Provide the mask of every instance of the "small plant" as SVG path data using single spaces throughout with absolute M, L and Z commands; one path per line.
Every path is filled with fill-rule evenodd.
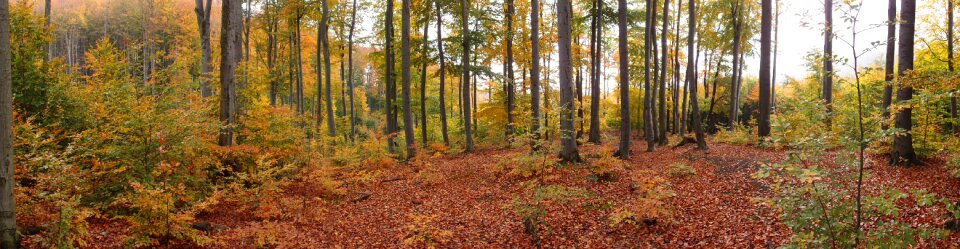
M 598 159 L 592 163 L 590 179 L 596 181 L 609 181 L 614 180 L 616 176 L 615 172 L 618 170 L 623 169 L 625 165 L 624 161 L 621 160 L 613 156 L 612 149 L 605 149 L 603 153 L 600 154 Z
M 453 234 L 449 231 L 436 227 L 436 215 L 430 215 L 408 214 L 408 223 L 404 228 L 403 243 L 408 246 L 423 246 L 427 248 L 436 248 L 446 243 Z
M 500 161 L 499 167 L 506 169 L 510 169 L 509 174 L 526 178 L 541 176 L 553 170 L 559 163 L 559 159 L 546 153 L 532 153 L 527 155 L 522 155 Z
M 610 214 L 609 220 L 611 226 L 616 226 L 624 223 L 634 225 L 655 225 L 661 222 L 670 222 L 673 217 L 673 212 L 672 207 L 665 201 L 677 195 L 671 189 L 668 181 L 662 177 L 658 177 L 646 172 L 641 172 L 635 179 L 637 185 L 635 191 L 638 195 L 634 198 L 627 201 L 623 206 L 618 208 Z
M 541 230 L 548 225 L 542 219 L 548 214 L 544 202 L 550 202 L 564 204 L 576 199 L 588 198 L 592 195 L 587 191 L 579 188 L 556 185 L 539 186 L 536 182 L 531 181 L 526 184 L 529 195 L 523 196 L 515 196 L 510 206 L 514 213 L 521 218 L 526 233 L 531 235 L 533 244 L 540 246 Z
M 677 162 L 673 162 L 668 167 L 668 176 L 676 178 L 683 178 L 689 176 L 696 175 L 696 171 L 694 168 L 687 165 L 683 163 Z

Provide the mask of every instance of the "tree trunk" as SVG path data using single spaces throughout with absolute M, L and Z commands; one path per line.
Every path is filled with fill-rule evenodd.
M 678 1 L 677 14 L 677 18 L 675 24 L 674 51 L 673 55 L 674 73 L 674 91 L 673 98 L 674 134 L 683 134 L 681 113 L 684 109 L 681 108 L 681 97 L 680 93 L 681 91 L 685 92 L 685 88 L 681 88 L 680 82 L 680 64 L 679 59 L 680 37 L 680 24 L 682 15 L 682 1 Z
M 322 0 L 322 7 L 323 15 L 320 26 L 322 31 L 321 33 L 324 61 L 323 61 L 325 69 L 324 71 L 326 79 L 326 98 L 327 104 L 326 108 L 327 120 L 328 135 L 331 139 L 336 137 L 336 130 L 334 118 L 334 103 L 332 97 L 332 80 L 330 56 L 329 33 L 329 19 L 328 0 Z M 393 64 L 388 64 L 389 69 Z M 392 52 L 388 54 L 392 55 Z
M 644 57 L 644 121 L 643 125 L 645 130 L 644 131 L 645 139 L 647 143 L 647 151 L 652 152 L 656 150 L 655 136 L 653 114 L 652 105 L 653 107 L 653 93 L 651 81 L 650 64 L 652 63 L 651 56 L 653 52 L 652 45 L 655 41 L 652 39 L 654 28 L 652 23 L 655 18 L 656 0 L 647 0 L 647 6 L 645 38 L 644 45 L 645 50 Z
M 702 127 L 697 98 L 697 78 L 695 70 L 695 66 L 696 62 L 694 57 L 689 55 L 694 54 L 694 37 L 696 33 L 696 9 L 695 0 L 689 0 L 688 37 L 688 49 L 687 53 L 688 57 L 687 70 L 687 78 L 690 95 L 691 113 L 692 124 L 696 134 L 697 143 L 699 149 L 703 150 L 707 149 L 707 146 L 704 133 Z
M 353 39 L 356 21 L 356 17 L 357 5 L 356 0 L 352 0 L 351 17 L 351 22 L 348 37 L 348 74 L 347 78 L 349 102 L 350 106 L 350 125 L 351 129 L 350 136 L 350 140 L 354 141 L 356 137 L 356 112 L 354 96 L 354 78 L 353 55 L 354 46 L 353 43 Z
M 890 106 L 892 102 L 893 89 L 895 76 L 896 46 L 897 5 L 897 0 L 889 0 L 888 4 L 887 37 L 885 61 L 885 81 L 882 100 L 883 114 L 881 124 L 883 130 L 887 130 L 889 128 L 890 110 Z
M 531 25 L 531 68 L 530 72 L 531 76 L 531 107 L 532 111 L 531 118 L 531 130 L 533 133 L 534 138 L 533 147 L 535 150 L 540 148 L 539 141 L 541 136 L 540 125 L 540 116 L 541 118 L 540 103 L 540 46 L 539 25 L 540 27 L 539 14 L 539 0 L 531 0 L 531 11 L 530 15 Z
M 914 69 L 914 45 L 915 23 L 915 11 L 916 5 L 915 0 L 901 0 L 900 25 L 899 57 L 897 70 L 900 77 L 901 84 L 897 92 L 897 98 L 898 102 L 906 102 L 912 100 L 913 90 L 912 84 L 904 83 L 903 76 Z M 912 141 L 912 107 L 908 105 L 897 112 L 895 120 L 895 128 L 903 130 L 895 135 L 893 146 L 891 153 L 891 164 L 911 164 L 920 163 L 913 146 Z
M 236 76 L 236 71 L 241 55 L 242 15 L 241 0 L 227 0 L 223 1 L 222 18 L 220 80 L 221 81 L 220 96 L 220 110 L 219 117 L 222 127 L 219 134 L 218 144 L 221 146 L 232 146 L 234 143 L 233 131 L 236 124 L 236 99 L 237 95 L 235 86 Z
M 579 162 L 580 158 L 577 149 L 576 137 L 574 123 L 574 108 L 572 76 L 571 32 L 572 6 L 569 0 L 558 0 L 557 4 L 558 30 L 558 41 L 560 100 L 560 128 L 562 149 L 560 155 L 563 160 L 570 162 Z
M 776 94 L 777 76 L 777 66 L 779 50 L 778 49 L 779 40 L 780 8 L 779 0 L 775 0 L 774 4 L 775 4 L 774 30 L 773 45 L 773 53 L 771 89 L 771 110 L 777 110 Z
M 822 96 L 827 110 L 826 120 L 828 129 L 830 127 L 832 122 L 833 108 L 832 104 L 833 100 L 833 79 L 834 75 L 833 62 L 833 46 L 832 42 L 833 38 L 833 0 L 824 0 L 824 14 L 825 18 L 824 37 L 823 74 Z
M 429 22 L 430 18 L 425 18 L 423 33 L 422 52 L 421 78 L 420 91 L 420 100 L 421 130 L 422 146 L 426 146 L 428 141 L 427 135 L 428 129 L 427 130 L 428 123 L 426 107 L 426 90 L 428 58 L 429 58 L 428 50 L 429 38 L 428 34 L 429 28 Z
M 398 131 L 398 126 L 396 102 L 395 60 L 395 55 L 393 47 L 394 24 L 393 19 L 394 5 L 394 1 L 386 1 L 385 26 L 385 69 L 386 91 L 386 117 L 387 121 L 386 130 L 389 151 L 393 152 L 397 145 L 394 139 L 395 135 Z
M 762 0 L 761 23 L 761 36 L 760 43 L 761 43 L 760 58 L 759 87 L 760 91 L 759 96 L 760 107 L 758 121 L 758 134 L 761 139 L 770 135 L 770 86 L 771 44 L 772 4 L 772 0 Z
M 443 48 L 442 25 L 443 22 L 442 17 L 442 9 L 440 5 L 440 1 L 435 1 L 437 18 L 437 41 L 439 60 L 439 98 L 441 125 L 441 130 L 443 141 L 446 146 L 450 146 L 448 131 L 447 117 L 445 101 L 445 56 Z
M 661 68 L 660 72 L 659 103 L 659 134 L 658 141 L 661 146 L 666 145 L 668 142 L 667 136 L 668 124 L 668 119 L 666 107 L 666 94 L 668 63 L 668 55 L 667 38 L 669 23 L 669 6 L 670 0 L 664 0 L 662 19 L 662 31 L 660 35 L 661 41 Z
M 45 26 L 48 32 L 54 31 L 50 29 L 52 25 L 51 12 L 52 5 L 51 4 L 51 0 L 45 0 L 44 7 L 44 14 Z M 45 58 L 45 63 L 51 61 L 53 57 L 53 40 L 47 44 L 47 54 Z
M 206 4 L 203 0 L 196 0 L 196 7 L 195 11 L 197 16 L 199 30 L 201 41 L 202 60 L 200 81 L 201 95 L 203 97 L 208 97 L 212 95 L 212 91 L 210 85 L 210 79 L 212 71 L 212 49 L 210 35 L 210 20 L 212 0 L 206 0 Z
M 601 143 L 600 136 L 600 120 L 599 116 L 600 108 L 600 101 L 601 89 L 599 85 L 599 62 L 600 58 L 599 45 L 600 41 L 598 36 L 600 21 L 599 0 L 595 0 L 593 3 L 591 31 L 591 77 L 590 81 L 591 87 L 591 99 L 590 128 L 588 141 L 592 143 L 599 144 Z
M 0 219 L 0 248 L 18 248 L 19 242 L 17 237 L 16 214 L 16 202 L 14 194 L 15 178 L 14 174 L 13 125 L 12 69 L 11 62 L 10 22 L 9 1 L 0 1 L 0 165 L 0 186 L 0 210 L 3 214 Z
M 740 89 L 738 81 L 740 77 L 741 67 L 739 56 L 741 52 L 742 18 L 742 13 L 740 10 L 742 7 L 739 0 L 734 5 L 733 11 L 734 33 L 732 67 L 733 76 L 731 79 L 731 84 L 730 95 L 731 93 L 728 130 L 734 130 L 738 122 L 740 105 L 739 107 Z
M 461 88 L 463 107 L 462 105 L 465 135 L 465 151 L 470 153 L 473 149 L 473 141 L 471 119 L 472 121 L 470 108 L 471 104 L 470 95 L 470 73 L 471 69 L 470 60 L 470 30 L 468 25 L 469 17 L 469 12 L 470 6 L 467 0 L 461 0 L 461 26 L 463 39 L 462 40 L 462 47 L 463 51 L 461 61 L 463 74 L 462 79 L 463 83 Z
M 626 0 L 618 0 L 618 27 L 619 35 L 618 39 L 620 67 L 620 83 L 619 87 L 620 93 L 621 117 L 620 131 L 619 158 L 625 160 L 629 159 L 630 155 L 631 136 L 630 133 L 630 105 L 629 101 L 630 97 L 629 80 L 629 57 L 628 44 L 627 21 L 627 5 Z
M 402 28 L 401 35 L 402 49 L 401 53 L 402 87 L 403 116 L 404 124 L 404 133 L 407 151 L 406 158 L 410 160 L 416 153 L 413 119 L 411 107 L 411 56 L 410 52 L 411 46 L 410 42 L 411 16 L 411 4 L 410 0 L 403 0 L 402 17 Z
M 515 11 L 514 0 L 507 0 L 507 6 L 506 21 L 507 25 L 506 40 L 506 77 L 507 82 L 506 86 L 507 102 L 507 125 L 506 129 L 507 137 L 511 137 L 514 133 L 515 128 L 514 119 L 515 91 L 515 83 L 513 63 L 514 63 L 513 52 L 513 35 L 514 31 L 513 24 L 513 16 Z
M 948 52 L 948 69 L 951 74 L 955 73 L 954 56 L 954 0 L 948 0 L 947 16 L 948 18 L 947 38 Z M 960 135 L 960 128 L 958 124 L 958 105 L 958 101 L 957 96 L 951 96 L 951 104 L 950 109 L 951 117 L 953 121 L 951 126 L 954 133 Z

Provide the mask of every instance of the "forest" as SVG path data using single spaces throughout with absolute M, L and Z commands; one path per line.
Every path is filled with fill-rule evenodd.
M 0 249 L 15 248 L 954 248 L 960 247 L 960 73 L 956 72 L 955 0 L 214 0 L 0 0 Z

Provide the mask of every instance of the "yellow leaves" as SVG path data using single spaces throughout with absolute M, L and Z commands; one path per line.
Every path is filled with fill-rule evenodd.
M 404 233 L 402 239 L 403 243 L 408 246 L 422 246 L 428 248 L 436 248 L 444 244 L 452 237 L 453 233 L 447 230 L 436 227 L 437 215 L 429 215 L 411 214 L 413 213 L 407 215 L 407 225 L 404 226 Z

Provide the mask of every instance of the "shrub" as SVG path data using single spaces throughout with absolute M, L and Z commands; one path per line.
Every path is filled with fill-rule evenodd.
M 444 244 L 448 241 L 453 234 L 450 231 L 439 228 L 435 226 L 437 215 L 429 215 L 407 214 L 408 222 L 404 229 L 404 234 L 402 240 L 405 245 L 418 247 L 421 246 L 428 248 L 435 248 Z
M 677 162 L 673 162 L 668 167 L 668 175 L 677 178 L 681 178 L 689 176 L 696 175 L 696 170 L 692 167 L 689 166 L 683 163 Z
M 671 189 L 669 182 L 663 178 L 655 176 L 648 172 L 640 172 L 634 178 L 636 186 L 635 191 L 637 195 L 633 198 L 626 201 L 624 205 L 616 209 L 609 215 L 610 226 L 616 226 L 623 223 L 634 225 L 654 225 L 660 222 L 671 222 L 673 215 L 672 207 L 665 201 L 677 195 Z

